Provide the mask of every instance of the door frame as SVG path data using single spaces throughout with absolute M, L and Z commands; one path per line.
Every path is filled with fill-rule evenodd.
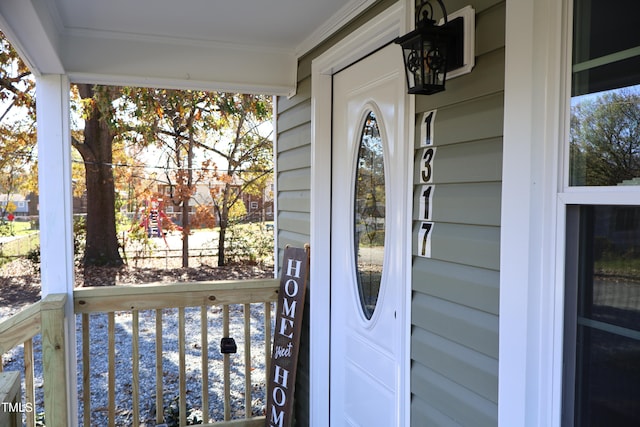
M 330 317 L 330 256 L 331 204 L 331 177 L 332 101 L 332 78 L 333 74 L 387 44 L 406 32 L 412 19 L 413 9 L 409 0 L 401 0 L 353 32 L 324 53 L 312 61 L 311 106 L 311 197 L 310 264 L 310 398 L 309 409 L 310 425 L 315 427 L 329 426 L 330 360 L 330 331 L 327 327 Z M 401 416 L 400 425 L 408 425 L 410 396 L 410 364 L 411 252 L 411 197 L 406 194 L 406 270 L 407 274 L 401 321 L 405 324 L 401 358 L 404 362 L 401 367 L 398 401 Z M 404 130 L 406 143 L 413 146 L 414 134 L 415 100 L 405 93 L 405 117 Z M 408 190 L 412 181 L 412 163 L 407 159 L 406 181 Z

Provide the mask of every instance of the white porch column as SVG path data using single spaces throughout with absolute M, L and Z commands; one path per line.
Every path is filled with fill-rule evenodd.
M 563 62 L 571 56 L 562 44 L 571 30 L 565 8 L 569 1 L 545 0 L 509 0 L 506 4 L 506 61 L 502 188 L 499 343 L 499 427 L 560 427 L 562 387 L 563 294 L 564 290 L 563 275 L 557 267 L 564 264 L 562 249 L 563 232 L 558 233 L 557 193 L 560 186 L 558 171 L 564 134 L 565 82 L 567 75 Z
M 75 320 L 73 309 L 74 268 L 72 202 L 71 159 L 69 80 L 65 75 L 40 75 L 36 80 L 39 187 L 39 203 L 42 297 L 54 293 L 64 293 L 68 295 L 66 306 L 65 326 L 66 332 L 66 361 L 69 425 L 77 425 L 76 349 Z

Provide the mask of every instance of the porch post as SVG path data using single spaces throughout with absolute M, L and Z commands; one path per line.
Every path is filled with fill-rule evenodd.
M 77 409 L 75 317 L 73 311 L 73 297 L 74 275 L 72 210 L 71 158 L 69 84 L 68 78 L 63 75 L 39 75 L 36 80 L 39 184 L 39 206 L 42 297 L 55 293 L 67 295 L 64 324 L 66 349 L 66 380 L 67 410 L 70 426 L 77 425 Z
M 566 129 L 563 122 L 566 71 L 562 62 L 571 55 L 564 50 L 563 41 L 568 40 L 567 1 L 545 0 L 510 0 L 506 7 L 506 31 L 504 120 L 500 260 L 499 365 L 499 427 L 560 427 L 562 388 L 563 296 L 564 292 L 563 275 L 564 256 L 560 246 L 564 240 L 558 226 L 559 215 L 557 193 L 560 187 L 559 170 L 563 134 Z

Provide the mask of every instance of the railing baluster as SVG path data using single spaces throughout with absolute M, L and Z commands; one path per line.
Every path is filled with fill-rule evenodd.
M 264 302 L 264 329 L 265 341 L 264 345 L 265 361 L 265 379 L 267 379 L 270 372 L 271 354 L 271 344 L 272 340 L 271 327 L 271 302 Z M 266 407 L 266 401 L 265 404 Z
M 140 385 L 139 376 L 139 314 L 138 310 L 133 310 L 132 313 L 132 382 L 133 391 L 132 389 L 133 411 L 133 426 L 139 426 L 140 422 L 139 421 L 140 414 L 139 409 L 139 383 Z
M 83 422 L 85 427 L 90 427 L 91 423 L 91 393 L 90 386 L 91 388 L 90 371 L 90 318 L 88 313 L 82 313 L 82 353 L 83 375 L 82 379 L 83 383 Z
M 245 418 L 250 418 L 252 415 L 252 402 L 251 361 L 251 336 L 250 319 L 251 321 L 250 312 L 250 304 L 244 304 L 243 308 L 244 320 L 244 342 L 245 364 Z
M 181 426 L 186 425 L 186 391 L 185 352 L 186 348 L 185 341 L 185 307 L 178 307 L 178 343 L 179 365 L 179 418 Z
M 222 337 L 231 337 L 231 311 L 243 309 L 244 335 L 236 338 L 244 339 L 244 363 L 245 367 L 244 392 L 245 421 L 231 421 L 234 415 L 233 405 L 231 364 L 235 362 L 232 354 L 223 354 L 223 383 L 224 421 L 221 425 L 260 425 L 264 418 L 254 418 L 252 364 L 252 302 L 264 307 L 264 344 L 259 344 L 265 351 L 264 362 L 265 370 L 269 369 L 271 354 L 273 302 L 277 296 L 277 281 L 269 279 L 256 281 L 232 281 L 226 282 L 171 285 L 150 285 L 123 287 L 108 293 L 99 288 L 75 290 L 74 305 L 77 313 L 82 315 L 83 329 L 83 380 L 85 407 L 84 420 L 86 425 L 91 425 L 92 409 L 90 404 L 91 390 L 89 380 L 93 371 L 90 367 L 90 313 L 105 313 L 108 317 L 108 387 L 107 406 L 109 425 L 119 424 L 119 409 L 126 409 L 116 407 L 116 393 L 120 391 L 120 381 L 115 377 L 116 357 L 116 313 L 131 312 L 132 413 L 129 422 L 136 425 L 143 421 L 142 407 L 140 402 L 143 370 L 141 355 L 145 341 L 143 337 L 145 324 L 140 324 L 140 310 L 155 310 L 156 402 L 155 424 L 164 424 L 164 370 L 169 368 L 163 366 L 163 343 L 164 315 L 170 312 L 178 315 L 178 319 L 174 319 L 178 325 L 178 380 L 180 424 L 185 426 L 187 415 L 187 380 L 187 345 L 193 331 L 186 329 L 186 322 L 193 316 L 198 317 L 195 307 L 200 307 L 201 381 L 201 407 L 205 424 L 210 421 L 211 411 L 222 409 L 210 407 L 209 390 L 213 385 L 209 377 L 211 373 L 209 355 L 209 308 L 213 305 L 220 307 L 223 315 L 216 314 L 217 319 L 222 318 Z M 218 336 L 219 330 L 212 333 Z
M 33 408 L 35 408 L 35 398 L 34 375 L 34 364 L 33 343 L 33 339 L 30 339 L 24 342 L 24 370 L 25 392 L 25 402 Z M 35 409 L 32 411 L 26 412 L 26 427 L 35 427 Z
M 156 309 L 155 323 L 156 329 L 155 339 L 156 341 L 156 412 L 156 423 L 160 424 L 164 422 L 163 407 L 163 338 L 162 331 L 163 327 L 162 322 L 162 309 Z
M 224 396 L 224 420 L 227 421 L 230 419 L 231 410 L 230 412 L 230 355 L 226 353 L 223 356 L 223 374 Z M 229 337 L 229 307 L 226 303 L 223 307 L 223 337 Z
M 108 315 L 108 422 L 110 426 L 115 426 L 115 312 L 109 312 Z
M 203 422 L 208 424 L 209 420 L 209 384 L 208 380 L 209 372 L 208 368 L 209 364 L 208 357 L 208 307 L 204 304 L 201 308 L 201 368 L 202 374 L 201 391 Z

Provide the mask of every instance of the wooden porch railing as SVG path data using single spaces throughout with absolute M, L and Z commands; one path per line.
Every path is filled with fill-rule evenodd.
M 83 425 L 93 425 L 91 403 L 92 379 L 107 374 L 106 424 L 115 427 L 117 406 L 116 396 L 123 391 L 116 390 L 116 372 L 119 364 L 131 364 L 130 401 L 130 424 L 138 426 L 142 420 L 140 395 L 141 371 L 153 371 L 155 387 L 155 424 L 166 422 L 163 415 L 165 388 L 165 370 L 163 366 L 165 323 L 175 315 L 177 324 L 179 419 L 179 426 L 187 425 L 187 383 L 199 382 L 199 398 L 193 399 L 200 402 L 205 427 L 210 419 L 210 378 L 209 367 L 214 363 L 223 363 L 223 420 L 216 420 L 215 427 L 247 426 L 260 426 L 264 424 L 264 416 L 253 416 L 252 399 L 251 315 L 250 310 L 251 304 L 259 304 L 263 307 L 265 372 L 269 372 L 269 362 L 271 354 L 271 303 L 277 300 L 278 283 L 276 279 L 259 280 L 227 281 L 148 285 L 84 288 L 74 291 L 74 311 L 81 316 L 81 344 Z M 234 357 L 234 367 L 244 379 L 244 388 L 235 394 L 244 396 L 244 420 L 231 420 L 231 354 L 219 354 L 215 346 L 219 344 L 210 340 L 229 336 L 230 319 L 231 313 L 242 312 L 243 334 L 235 337 L 244 355 L 244 361 L 240 362 Z M 197 343 L 200 347 L 199 378 L 187 374 L 186 360 L 187 332 L 199 329 Z M 91 360 L 92 341 L 96 339 L 108 342 L 108 373 L 95 372 Z M 130 360 L 124 361 L 116 352 L 116 323 L 121 324 L 124 318 L 131 337 Z M 155 354 L 154 366 L 140 366 L 141 340 L 147 340 L 153 335 Z M 95 316 L 107 316 L 106 332 L 92 327 Z M 213 316 L 222 316 L 222 330 L 211 330 L 209 323 Z M 186 316 L 199 318 L 199 328 L 187 328 Z
M 43 366 L 44 407 L 46 426 L 51 427 L 68 427 L 66 383 L 66 365 L 64 323 L 64 307 L 66 300 L 66 295 L 62 294 L 58 295 L 52 294 L 0 323 L 0 356 L 21 345 L 24 345 L 24 405 L 21 396 L 18 400 L 21 405 L 11 408 L 0 407 L 0 411 L 10 411 L 13 419 L 18 418 L 21 425 L 22 412 L 25 417 L 27 427 L 33 427 L 36 423 L 36 413 L 39 409 L 36 404 L 34 374 L 34 337 L 41 333 L 41 362 Z M 20 417 L 13 417 L 19 412 Z

